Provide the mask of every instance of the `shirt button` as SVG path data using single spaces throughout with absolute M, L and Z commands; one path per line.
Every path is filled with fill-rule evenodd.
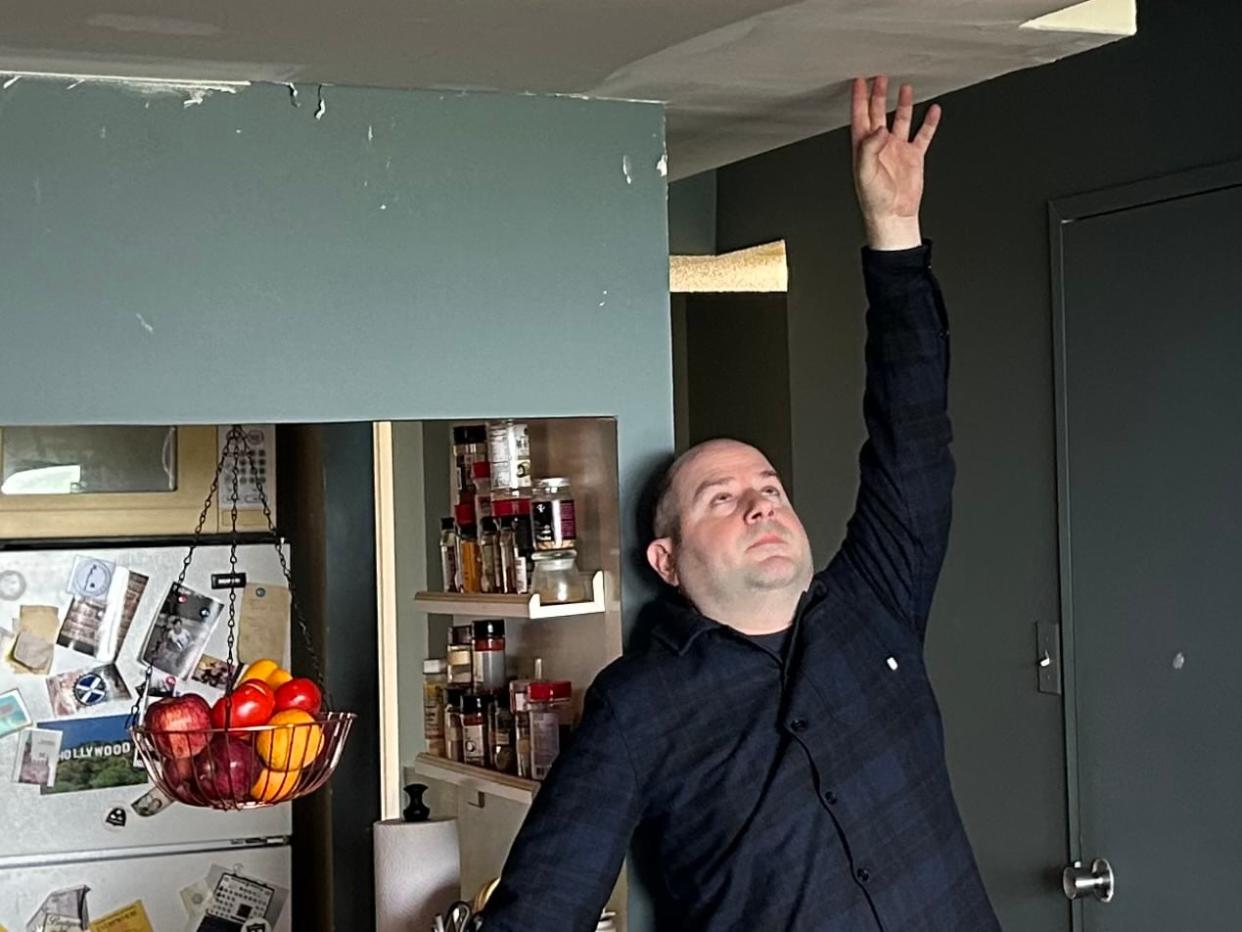
M 941 329 L 938 333 L 938 337 L 943 340 L 948 338 L 949 334 L 949 329 Z
M 856 876 L 860 883 L 867 884 L 871 878 L 870 872 L 865 868 L 861 868 L 856 871 Z
M 833 791 L 829 790 L 824 793 L 824 799 L 827 804 L 832 805 L 836 805 L 839 801 L 837 796 Z
M 805 719 L 797 718 L 791 721 L 789 726 L 792 731 L 796 733 L 800 733 L 805 731 L 808 725 L 807 721 Z

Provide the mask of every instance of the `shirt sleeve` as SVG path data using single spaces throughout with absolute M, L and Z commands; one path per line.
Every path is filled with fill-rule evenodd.
M 920 641 L 924 638 L 930 606 L 948 542 L 955 466 L 949 449 L 952 434 L 948 411 L 949 332 L 942 294 L 930 267 L 930 243 L 914 249 L 889 252 L 863 251 L 863 271 L 868 300 L 864 413 L 867 437 L 859 455 L 860 485 L 856 503 L 838 559 L 849 565 Z
M 507 858 L 500 882 L 483 913 L 485 932 L 594 932 L 613 889 L 642 809 L 634 767 L 612 707 L 603 691 L 593 686 L 586 695 L 583 718 L 570 747 L 558 757 L 537 795 Z

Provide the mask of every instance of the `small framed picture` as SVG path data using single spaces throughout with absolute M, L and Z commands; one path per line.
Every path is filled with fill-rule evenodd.
M 20 730 L 32 724 L 32 720 L 20 693 L 16 688 L 0 694 L 0 738 L 7 735 Z

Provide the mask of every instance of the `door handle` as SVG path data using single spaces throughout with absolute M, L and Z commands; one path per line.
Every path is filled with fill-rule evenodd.
M 1068 899 L 1075 900 L 1092 895 L 1101 902 L 1108 903 L 1113 899 L 1115 888 L 1115 876 L 1109 861 L 1101 858 L 1093 861 L 1089 870 L 1081 861 L 1076 861 L 1063 872 L 1063 890 Z

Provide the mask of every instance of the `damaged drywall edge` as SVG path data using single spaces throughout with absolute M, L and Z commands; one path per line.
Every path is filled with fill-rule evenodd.
M 1027 29 L 1116 36 L 1134 36 L 1137 32 L 1137 12 L 1135 0 L 1086 0 L 1071 6 L 1035 18 L 1022 23 L 1020 28 Z
M 143 78 L 103 75 L 17 71 L 0 71 L 0 76 L 7 76 L 0 89 L 8 89 L 20 79 L 67 82 L 66 90 L 71 90 L 86 84 L 106 86 L 148 97 L 168 95 L 184 96 L 183 106 L 188 107 L 199 104 L 210 95 L 217 93 L 235 94 L 241 89 L 251 86 L 250 81 L 231 81 Z

